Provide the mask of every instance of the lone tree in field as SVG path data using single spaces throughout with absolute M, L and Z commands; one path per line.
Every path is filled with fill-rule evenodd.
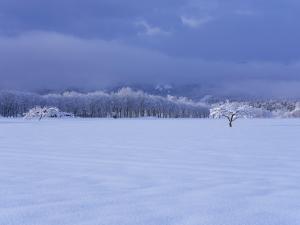
M 218 105 L 214 107 L 210 110 L 210 117 L 215 118 L 223 118 L 221 117 L 227 118 L 227 119 L 229 123 L 229 127 L 231 127 L 233 126 L 233 122 L 239 118 L 246 118 L 251 117 L 248 112 L 252 111 L 251 110 L 251 106 L 246 105 L 238 102 L 233 102 L 225 101 L 227 102 Z

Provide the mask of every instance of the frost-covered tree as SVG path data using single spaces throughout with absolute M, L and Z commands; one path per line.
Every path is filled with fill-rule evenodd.
M 54 107 L 42 107 L 38 106 L 29 110 L 24 116 L 25 119 L 30 119 L 37 118 L 40 120 L 43 118 L 54 118 L 69 117 L 73 117 L 73 115 L 69 113 L 61 112 L 58 108 Z
M 300 118 L 300 102 L 297 102 L 294 110 L 285 114 L 287 116 L 285 117 Z
M 221 118 L 223 117 L 227 119 L 229 123 L 229 127 L 231 127 L 233 126 L 233 122 L 239 118 L 247 118 L 252 117 L 251 115 L 251 111 L 253 111 L 253 108 L 250 106 L 242 103 L 236 102 L 232 102 L 226 101 L 225 103 L 219 104 L 214 106 L 210 111 L 210 117 L 215 118 Z

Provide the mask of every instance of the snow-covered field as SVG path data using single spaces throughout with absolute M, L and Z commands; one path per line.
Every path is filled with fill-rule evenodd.
M 300 120 L 273 120 L 269 119 L 236 121 L 233 128 L 228 128 L 225 120 L 193 119 L 164 120 L 146 119 L 122 120 L 100 119 L 33 120 L 29 121 L 18 119 L 0 119 L 0 225 L 180 225 L 296 225 L 300 223 Z

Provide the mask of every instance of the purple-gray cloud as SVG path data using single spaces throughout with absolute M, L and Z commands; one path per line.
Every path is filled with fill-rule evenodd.
M 277 96 L 300 97 L 298 89 L 300 65 L 299 41 L 300 37 L 299 20 L 300 3 L 294 0 L 276 0 L 271 2 L 255 1 L 181 0 L 146 1 L 136 0 L 125 1 L 117 0 L 54 0 L 50 1 L 30 0 L 22 2 L 15 0 L 0 0 L 0 88 L 34 89 L 51 88 L 66 88 L 71 87 L 95 89 L 115 84 L 145 83 L 150 84 L 162 83 L 185 84 L 197 83 L 209 90 L 224 94 L 238 93 Z

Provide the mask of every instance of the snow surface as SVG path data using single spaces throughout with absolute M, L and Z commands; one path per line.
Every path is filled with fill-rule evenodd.
M 192 119 L 164 120 L 146 119 L 80 119 L 34 120 L 6 119 L 0 118 L 0 225 L 170 225 L 300 225 L 300 120 L 294 119 L 287 120 L 261 119 L 236 121 L 233 128 L 228 128 L 226 120 Z

